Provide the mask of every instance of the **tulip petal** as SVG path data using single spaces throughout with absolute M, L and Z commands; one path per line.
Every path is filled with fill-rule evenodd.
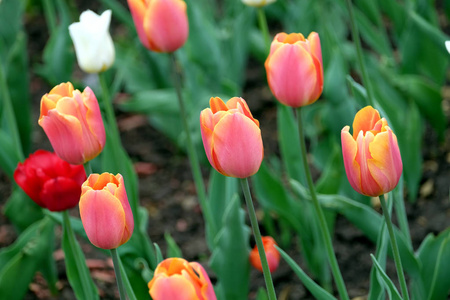
M 199 276 L 199 284 L 201 287 L 201 291 L 200 291 L 202 298 L 199 299 L 212 300 L 216 300 L 216 296 L 214 291 L 213 286 L 208 275 L 204 269 L 202 265 L 196 262 L 192 262 L 188 264 L 195 270 L 195 271 Z
M 221 98 L 217 97 L 211 97 L 210 102 L 210 108 L 213 114 L 217 113 L 219 111 L 227 111 L 229 108 L 229 106 L 225 104 Z
M 356 160 L 357 146 L 356 142 L 350 134 L 349 131 L 349 126 L 345 126 L 341 132 L 341 139 L 342 149 L 344 164 L 348 180 L 350 184 L 357 192 L 362 193 L 361 184 L 360 166 Z
M 363 131 L 363 135 L 364 134 L 368 131 L 372 130 L 376 124 L 380 119 L 380 115 L 379 115 L 378 111 L 371 106 L 367 106 L 359 110 L 355 116 L 353 124 L 353 138 L 356 139 L 361 131 Z
M 155 300 L 189 300 L 198 299 L 197 295 L 193 286 L 190 281 L 181 275 L 173 275 L 168 278 L 166 274 L 162 274 L 152 283 L 151 287 L 149 284 L 151 298 Z
M 356 160 L 360 166 L 361 182 L 361 186 L 362 194 L 369 196 L 376 196 L 380 195 L 382 190 L 380 185 L 375 181 L 369 169 L 368 162 L 372 157 L 369 148 L 370 144 L 373 143 L 374 135 L 370 132 L 366 132 L 365 136 L 361 130 L 357 140 L 357 149 Z
M 267 62 L 266 68 L 269 85 L 272 92 L 279 101 L 284 104 L 293 107 L 300 107 L 312 103 L 317 99 L 310 101 L 311 95 L 316 90 L 317 78 L 316 67 L 310 53 L 306 51 L 303 47 L 298 45 L 285 44 L 271 55 Z
M 319 60 L 321 67 L 323 64 L 322 59 L 322 55 L 320 39 L 318 33 L 314 32 L 311 32 L 307 39 L 310 43 L 310 45 L 311 53 Z
M 107 249 L 117 248 L 121 243 L 125 226 L 125 213 L 119 200 L 105 190 L 90 190 L 82 195 L 79 203 L 81 219 L 87 235 L 91 243 L 100 248 Z
M 397 185 L 402 172 L 402 162 L 396 138 L 390 129 L 386 132 L 383 132 L 376 135 L 374 141 L 370 144 L 369 149 L 373 159 L 368 159 L 368 166 L 371 174 L 374 179 L 382 189 L 382 194 L 391 191 Z
M 81 191 L 80 184 L 76 182 L 70 178 L 62 177 L 57 177 L 52 179 L 45 182 L 41 191 L 40 196 L 41 199 L 45 199 L 45 207 L 51 211 L 62 211 L 76 206 L 80 199 Z
M 202 111 L 200 115 L 200 120 L 201 134 L 205 152 L 210 163 L 214 168 L 214 163 L 212 157 L 212 137 L 214 128 L 213 119 L 213 115 L 211 109 L 207 108 Z
M 235 113 L 223 117 L 215 127 L 213 134 L 213 150 L 219 164 L 228 173 L 224 175 L 241 178 L 245 178 L 252 175 L 257 172 L 262 161 L 263 157 L 263 148 L 260 129 L 253 121 L 244 115 L 239 113 Z
M 150 48 L 150 45 L 149 40 L 144 29 L 144 25 L 145 14 L 146 10 L 145 1 L 141 0 L 128 0 L 128 4 L 136 29 L 139 38 L 142 43 L 146 48 Z

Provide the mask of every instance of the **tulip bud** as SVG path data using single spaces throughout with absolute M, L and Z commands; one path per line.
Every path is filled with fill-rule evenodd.
M 321 48 L 319 36 L 316 32 L 312 32 L 306 40 L 301 33 L 294 33 L 288 34 L 284 33 L 280 33 L 276 35 L 271 45 L 270 53 L 265 62 L 265 65 L 269 86 L 275 98 L 283 104 L 292 107 L 301 107 L 314 103 L 320 96 L 323 89 L 323 70 Z
M 60 158 L 54 153 L 43 150 L 38 150 L 29 156 L 23 163 L 19 163 L 14 173 L 14 178 L 16 182 L 36 204 L 51 211 L 63 211 L 75 207 L 78 203 L 80 199 L 81 187 L 86 178 L 85 172 L 83 166 L 79 165 L 72 165 Z
M 153 300 L 181 299 L 198 300 L 216 300 L 216 296 L 211 282 L 204 268 L 198 262 L 189 262 L 181 258 L 169 258 L 164 260 L 156 267 L 153 278 L 148 284 L 150 294 Z
M 69 26 L 69 32 L 74 44 L 78 63 L 81 69 L 88 73 L 98 73 L 106 70 L 113 64 L 115 56 L 114 44 L 109 33 L 109 28 L 111 17 L 111 10 L 107 10 L 100 16 L 90 10 L 86 10 L 80 16 L 80 22 L 75 22 Z
M 79 205 L 80 209 L 80 216 L 87 235 L 91 243 L 96 246 L 103 249 L 114 249 L 127 242 L 133 233 L 134 223 L 132 212 L 128 201 L 123 178 L 121 174 L 114 175 L 109 173 L 100 174 L 91 174 L 87 180 L 83 183 L 81 197 Z
M 358 192 L 364 195 L 375 197 L 389 192 L 395 188 L 398 182 L 402 172 L 402 162 L 396 136 L 388 126 L 387 122 L 384 118 L 380 118 L 379 112 L 370 106 L 367 106 L 359 111 L 356 115 L 353 124 L 353 137 L 349 132 L 349 126 L 345 126 L 341 132 L 341 138 L 344 163 L 348 179 L 352 187 Z
M 256 7 L 262 7 L 270 4 L 275 2 L 277 0 L 242 0 L 242 2 L 246 5 Z
M 78 90 L 74 90 L 73 85 L 69 82 L 63 83 L 53 88 L 49 93 L 44 95 L 41 100 L 41 110 L 39 120 L 39 125 L 43 128 L 49 139 L 57 155 L 64 160 L 72 164 L 82 164 L 94 158 L 102 151 L 105 144 L 105 132 L 99 106 L 96 97 L 92 91 L 88 86 L 82 93 Z
M 138 0 L 127 0 L 134 22 L 138 35 L 143 45 L 150 50 L 157 52 L 173 52 L 184 45 L 187 39 L 189 30 L 188 20 L 186 10 L 187 10 L 186 3 L 182 0 L 150 0 L 146 1 Z
M 262 238 L 263 245 L 267 260 L 270 272 L 275 271 L 278 267 L 280 259 L 280 253 L 275 247 L 277 244 L 273 238 L 268 236 Z M 249 259 L 253 267 L 262 272 L 263 272 L 262 266 L 258 250 L 256 244 L 250 253 Z
M 264 154 L 261 133 L 258 120 L 254 119 L 244 99 L 236 97 L 231 98 L 226 104 L 218 97 L 209 99 L 211 108 L 204 109 L 201 113 L 200 118 L 201 131 L 204 148 L 208 159 L 211 164 L 217 171 L 226 176 L 241 178 L 245 178 L 254 174 L 259 170 Z

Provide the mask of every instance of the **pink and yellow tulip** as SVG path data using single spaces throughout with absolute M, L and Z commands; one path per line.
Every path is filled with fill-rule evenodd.
M 127 242 L 130 238 L 133 232 L 134 226 L 134 221 L 131 209 L 128 201 L 123 178 L 121 174 L 114 175 L 109 173 L 100 174 L 91 174 L 87 180 L 83 183 L 81 198 L 79 203 L 80 211 L 80 216 L 87 235 L 91 243 L 96 246 L 103 249 L 114 249 Z
M 370 106 L 367 106 L 359 111 L 356 115 L 353 124 L 353 136 L 349 132 L 350 126 L 345 126 L 341 132 L 341 138 L 344 163 L 348 179 L 352 187 L 358 192 L 364 195 L 375 197 L 387 193 L 395 188 L 398 182 L 402 172 L 402 162 L 396 136 L 388 126 L 386 119 L 381 118 L 377 110 Z
M 187 15 L 186 11 L 187 9 L 185 1 L 181 0 L 127 0 L 134 22 L 138 35 L 143 45 L 150 50 L 158 52 L 172 52 L 183 46 L 188 37 L 189 27 Z
M 148 284 L 150 296 L 155 300 L 165 300 L 169 299 L 184 300 L 215 300 L 216 298 L 212 284 L 204 268 L 198 262 L 189 262 L 181 258 L 168 258 L 160 263 L 155 270 L 153 279 Z
M 39 125 L 43 128 L 51 143 L 57 155 L 68 163 L 77 165 L 82 164 L 94 158 L 102 151 L 105 144 L 105 131 L 97 99 L 91 89 L 87 86 L 82 93 L 78 90 L 74 90 L 73 85 L 69 82 L 54 87 L 50 92 L 42 97 L 40 110 Z
M 263 245 L 267 260 L 270 272 L 274 272 L 278 268 L 280 260 L 280 253 L 275 247 L 277 244 L 273 238 L 269 236 L 263 236 L 262 239 Z M 258 270 L 262 272 L 263 270 L 258 250 L 256 244 L 251 252 L 249 257 L 251 265 Z
M 258 121 L 254 119 L 244 99 L 236 97 L 231 98 L 226 104 L 218 97 L 210 99 L 210 108 L 205 109 L 201 112 L 200 119 L 201 131 L 204 148 L 209 161 L 217 171 L 226 176 L 241 178 L 245 178 L 254 174 L 259 170 L 264 154 L 262 139 Z
M 265 62 L 265 65 L 269 86 L 276 99 L 285 105 L 296 108 L 311 104 L 319 98 L 323 89 L 323 67 L 320 41 L 319 36 L 316 32 L 312 32 L 306 40 L 301 33 L 295 33 L 287 34 L 283 32 L 276 35 L 272 42 L 269 55 Z

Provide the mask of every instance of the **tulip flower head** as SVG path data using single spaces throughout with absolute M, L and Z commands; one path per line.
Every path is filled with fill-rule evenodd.
M 345 168 L 348 179 L 352 187 L 358 192 L 364 195 L 375 197 L 387 193 L 395 188 L 398 182 L 402 172 L 402 162 L 396 136 L 388 126 L 387 122 L 384 118 L 380 118 L 378 111 L 371 106 L 367 106 L 359 111 L 356 115 L 353 124 L 353 136 L 349 132 L 350 127 L 346 126 L 342 129 L 341 134 L 342 149 Z
M 42 150 L 37 150 L 26 159 L 23 163 L 19 163 L 14 173 L 14 178 L 16 182 L 36 204 L 51 211 L 63 211 L 74 207 L 79 203 L 81 192 L 81 186 L 86 178 L 85 172 L 83 166 L 79 165 L 72 165 L 58 157 L 55 153 Z
M 49 93 L 44 95 L 41 100 L 39 124 L 44 130 L 50 141 L 57 155 L 64 160 L 72 164 L 82 164 L 96 157 L 103 149 L 106 137 L 103 123 L 97 99 L 91 89 L 88 86 L 82 93 L 78 90 L 74 90 L 73 85 L 69 82 L 63 83 L 53 88 Z
M 270 4 L 276 2 L 276 0 L 242 0 L 242 2 L 246 5 L 256 7 L 262 7 Z
M 210 99 L 210 108 L 205 109 L 201 112 L 200 119 L 201 132 L 204 148 L 208 159 L 211 164 L 217 171 L 226 176 L 241 178 L 245 178 L 254 174 L 259 170 L 264 154 L 261 133 L 258 120 L 254 119 L 244 99 L 236 97 L 232 98 L 225 104 L 218 96 Z
M 162 261 L 155 270 L 153 279 L 148 284 L 150 294 L 153 300 L 216 300 L 216 296 L 214 292 L 213 286 L 204 268 L 198 262 L 189 262 L 181 258 L 169 258 Z
M 265 65 L 269 86 L 275 98 L 283 104 L 292 107 L 300 107 L 314 103 L 321 95 L 323 88 L 323 67 L 320 41 L 319 36 L 316 32 L 312 32 L 306 40 L 301 33 L 290 33 L 292 34 L 281 33 L 277 34 L 272 42 L 269 55 L 265 62 Z
M 280 260 L 280 253 L 275 247 L 277 244 L 273 238 L 269 236 L 262 237 L 263 245 L 267 260 L 270 272 L 274 272 L 278 268 Z M 256 244 L 250 253 L 249 259 L 253 267 L 262 272 L 263 271 L 261 262 L 258 250 Z
M 157 52 L 173 52 L 184 45 L 188 37 L 189 27 L 187 15 L 187 9 L 185 1 L 181 0 L 127 0 L 134 22 L 138 35 L 143 45 L 150 50 Z
M 127 242 L 130 238 L 133 232 L 134 226 L 134 221 L 131 209 L 128 201 L 123 178 L 121 174 L 114 175 L 109 173 L 91 174 L 87 180 L 83 183 L 81 197 L 79 205 L 80 209 L 80 216 L 87 235 L 91 243 L 96 246 L 103 249 L 114 249 Z
M 446 41 L 445 44 L 447 50 L 450 54 L 450 40 L 448 41 Z
M 111 10 L 104 11 L 101 16 L 89 10 L 85 10 L 80 16 L 80 22 L 75 22 L 69 26 L 69 32 L 74 44 L 78 63 L 81 69 L 88 73 L 98 73 L 106 70 L 113 64 L 115 57 L 115 51 L 113 42 L 109 33 L 109 28 L 111 17 Z

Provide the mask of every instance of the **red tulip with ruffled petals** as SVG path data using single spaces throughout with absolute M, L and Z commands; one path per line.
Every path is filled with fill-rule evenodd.
M 148 284 L 150 296 L 155 300 L 216 300 L 216 298 L 212 284 L 204 268 L 198 262 L 189 262 L 181 258 L 169 258 L 162 261 L 155 270 L 153 279 Z
M 85 172 L 83 166 L 79 165 L 72 165 L 58 157 L 55 153 L 42 150 L 38 150 L 29 156 L 23 163 L 19 163 L 14 173 L 14 178 L 17 183 L 33 201 L 42 207 L 52 211 L 63 211 L 74 207 L 79 203 L 81 192 L 81 186 L 86 178 Z
M 91 89 L 88 86 L 82 93 L 78 90 L 74 90 L 73 85 L 69 82 L 63 83 L 53 88 L 49 93 L 44 95 L 41 100 L 41 110 L 39 120 L 39 125 L 43 128 L 51 143 L 57 155 L 64 160 L 72 164 L 83 164 L 97 156 L 103 149 L 106 139 L 104 127 L 97 99 Z
M 226 176 L 241 178 L 246 178 L 256 173 L 259 169 L 264 155 L 262 139 L 258 121 L 254 119 L 244 99 L 236 97 L 230 99 L 226 104 L 218 97 L 210 99 L 210 108 L 205 109 L 201 112 L 200 119 L 201 131 L 204 148 L 209 161 L 217 171 Z
M 402 171 L 402 162 L 396 136 L 388 126 L 387 122 L 384 118 L 380 118 L 378 111 L 371 106 L 367 106 L 359 111 L 356 115 L 353 124 L 353 136 L 349 132 L 350 126 L 345 126 L 341 132 L 341 138 L 344 163 L 348 179 L 352 187 L 358 192 L 364 195 L 376 197 L 389 192 L 395 188 L 400 178 Z

